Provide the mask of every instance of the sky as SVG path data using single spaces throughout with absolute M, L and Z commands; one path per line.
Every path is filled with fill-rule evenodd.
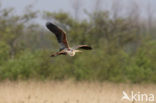
M 18 14 L 22 14 L 24 10 L 24 8 L 28 5 L 32 4 L 34 6 L 34 10 L 47 11 L 56 12 L 60 11 L 64 11 L 69 13 L 74 16 L 75 9 L 74 9 L 76 6 L 74 4 L 75 1 L 78 1 L 76 0 L 0 0 L 1 3 L 3 8 L 6 8 L 11 7 L 15 8 L 15 12 Z M 112 1 L 121 2 L 122 2 L 123 8 L 127 8 L 127 5 L 133 1 L 137 2 L 137 3 L 143 12 L 146 12 L 146 8 L 149 3 L 152 9 L 152 10 L 156 12 L 156 0 L 78 0 L 79 1 L 80 8 L 79 13 L 81 16 L 81 18 L 85 18 L 87 16 L 85 15 L 84 14 L 84 10 L 91 12 L 95 9 L 95 5 L 99 5 L 96 7 L 99 7 L 101 9 L 110 10 L 112 7 Z M 98 1 L 100 2 L 95 2 Z
M 74 0 L 1 0 L 2 6 L 6 8 L 7 7 L 14 7 L 16 9 L 16 13 L 22 13 L 24 8 L 28 5 L 31 4 L 33 5 L 35 10 L 46 11 L 44 10 L 49 11 L 55 12 L 60 11 L 65 11 L 70 13 L 71 15 L 74 11 L 73 12 Z M 83 2 L 83 4 L 81 6 L 81 10 L 86 8 L 89 9 L 91 8 L 92 4 L 93 3 L 88 2 L 91 0 L 83 0 Z M 83 5 L 84 3 L 86 5 Z M 82 1 L 82 0 L 79 0 L 81 1 Z M 92 0 L 94 1 L 96 0 Z

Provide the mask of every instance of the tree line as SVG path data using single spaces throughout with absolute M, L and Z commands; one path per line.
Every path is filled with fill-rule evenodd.
M 109 11 L 100 10 L 90 13 L 86 12 L 88 19 L 78 20 L 76 19 L 66 12 L 61 11 L 59 12 L 50 12 L 48 11 L 40 12 L 41 15 L 36 11 L 28 7 L 25 12 L 21 15 L 14 14 L 14 9 L 10 8 L 0 8 L 0 80 L 27 80 L 31 79 L 44 80 L 58 80 L 73 79 L 78 81 L 82 80 L 91 81 L 104 81 L 121 82 L 140 83 L 145 82 L 149 82 L 156 83 L 156 63 L 155 65 L 156 57 L 156 52 L 155 25 L 149 26 L 151 27 L 147 29 L 151 31 L 147 33 L 146 24 L 142 21 L 139 23 L 137 23 L 137 19 L 132 19 L 128 17 L 118 17 L 112 18 Z M 60 56 L 55 58 L 51 58 L 50 54 L 58 50 L 59 46 L 54 35 L 46 29 L 42 24 L 35 22 L 35 20 L 38 16 L 42 16 L 42 20 L 51 21 L 65 30 L 67 34 L 67 38 L 73 47 L 78 44 L 88 44 L 92 46 L 94 50 L 84 53 L 77 54 L 75 57 L 64 56 Z

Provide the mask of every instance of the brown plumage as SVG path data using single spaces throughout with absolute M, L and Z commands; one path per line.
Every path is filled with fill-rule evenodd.
M 71 56 L 74 56 L 76 52 L 81 52 L 81 51 L 77 49 L 80 49 L 91 50 L 92 48 L 90 46 L 86 45 L 80 45 L 75 48 L 70 48 L 68 44 L 67 38 L 66 37 L 66 33 L 61 29 L 55 25 L 50 22 L 48 22 L 47 21 L 46 26 L 50 31 L 54 33 L 57 39 L 57 40 L 61 47 L 59 51 L 59 52 L 56 53 L 51 55 L 52 57 L 60 55 L 67 55 L 67 54 Z

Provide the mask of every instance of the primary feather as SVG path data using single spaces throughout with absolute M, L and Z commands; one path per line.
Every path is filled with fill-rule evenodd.
M 54 33 L 57 39 L 57 40 L 61 46 L 61 50 L 63 48 L 69 48 L 66 36 L 65 32 L 61 29 L 55 25 L 49 22 L 48 21 L 46 25 L 49 30 Z

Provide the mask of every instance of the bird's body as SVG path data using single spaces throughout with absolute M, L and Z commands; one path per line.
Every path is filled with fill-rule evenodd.
M 70 56 L 74 56 L 76 53 L 77 52 L 81 52 L 83 51 L 73 49 L 71 48 L 67 49 L 62 50 L 65 52 Z
M 55 25 L 49 22 L 46 24 L 46 25 L 49 30 L 54 33 L 57 39 L 57 40 L 59 43 L 61 47 L 58 53 L 57 51 L 56 53 L 51 55 L 52 57 L 60 55 L 66 55 L 73 56 L 77 53 L 75 52 L 83 52 L 77 49 L 81 49 L 90 50 L 92 49 L 90 46 L 86 45 L 80 45 L 75 48 L 70 48 L 68 44 L 65 32 L 61 29 Z

